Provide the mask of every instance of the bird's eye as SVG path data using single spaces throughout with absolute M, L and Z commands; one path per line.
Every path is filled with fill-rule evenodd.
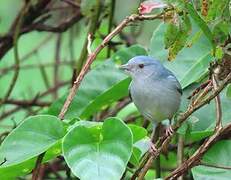
M 142 68 L 144 67 L 144 64 L 139 64 L 139 67 Z

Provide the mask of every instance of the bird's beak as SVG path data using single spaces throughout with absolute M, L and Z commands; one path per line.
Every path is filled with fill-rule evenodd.
M 129 65 L 128 64 L 124 64 L 119 67 L 122 71 L 123 70 L 128 71 L 129 69 Z

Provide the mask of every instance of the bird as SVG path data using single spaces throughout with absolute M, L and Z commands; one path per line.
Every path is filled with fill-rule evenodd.
M 148 120 L 152 122 L 153 126 L 153 136 L 157 124 L 166 119 L 171 120 L 180 107 L 182 92 L 182 88 L 179 82 L 174 74 L 169 70 L 159 61 L 149 56 L 135 56 L 129 60 L 126 64 L 121 65 L 121 69 L 122 69 L 129 75 L 130 75 L 132 80 L 129 86 L 129 93 L 132 100 L 140 113 Z M 172 135 L 173 131 L 170 124 L 166 131 L 167 135 Z M 153 143 L 152 149 L 156 150 Z

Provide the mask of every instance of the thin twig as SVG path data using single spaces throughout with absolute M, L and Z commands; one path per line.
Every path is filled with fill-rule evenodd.
M 32 64 L 20 65 L 20 70 L 30 69 L 35 68 L 40 68 L 41 66 L 45 68 L 50 67 L 54 67 L 55 63 L 53 62 L 49 63 L 44 63 Z M 11 66 L 4 68 L 0 69 L 0 74 L 3 74 L 4 75 L 11 71 L 15 69 L 16 66 L 14 65 L 12 66 Z M 74 61 L 61 61 L 57 64 L 60 66 L 70 66 L 72 65 Z M 1 79 L 1 75 L 0 77 Z
M 59 74 L 58 73 L 60 61 L 60 57 L 61 51 L 60 53 L 61 49 L 60 51 L 61 46 L 62 36 L 61 34 L 58 34 L 57 39 L 55 50 L 55 58 L 54 73 L 54 86 L 56 86 L 57 85 L 59 81 L 59 76 L 58 76 Z M 57 95 L 57 91 L 54 91 L 54 99 L 57 99 L 58 93 Z
M 93 36 L 90 32 L 87 37 L 88 42 L 87 45 L 87 53 L 90 54 L 92 53 L 91 49 L 92 39 L 93 41 Z
M 50 102 L 41 102 L 36 100 L 38 99 L 26 100 L 21 100 L 9 99 L 5 101 L 4 104 L 10 104 L 19 106 L 23 107 L 36 106 L 45 107 L 50 105 L 52 103 Z M 0 100 L 1 102 L 1 98 Z
M 79 74 L 82 68 L 82 67 L 86 61 L 89 49 L 91 52 L 89 45 L 93 40 L 93 38 L 97 29 L 97 27 L 99 22 L 99 18 L 100 14 L 101 4 L 100 0 L 97 0 L 96 3 L 94 10 L 94 11 L 90 20 L 89 25 L 88 31 L 85 40 L 84 45 L 83 45 L 81 53 L 76 65 L 77 75 Z M 89 33 L 91 37 L 90 43 L 89 40 Z
M 220 97 L 218 94 L 215 98 L 216 114 L 216 123 L 215 130 L 222 128 L 222 113 L 221 102 Z M 212 76 L 213 87 L 215 91 L 218 87 L 218 83 L 216 77 L 216 76 L 214 73 Z
M 27 31 L 22 30 L 25 28 L 26 28 L 32 24 L 33 24 L 33 22 L 45 12 L 47 6 L 50 2 L 52 0 L 41 0 L 36 3 L 37 4 L 32 3 L 29 7 L 28 11 L 27 12 L 24 16 L 24 21 L 23 19 L 21 30 L 19 34 L 20 35 L 26 32 L 33 30 L 34 29 L 27 29 Z M 19 13 L 13 22 L 9 31 L 7 34 L 1 37 L 0 38 L 0 60 L 13 45 L 13 38 L 17 23 L 20 16 L 22 12 L 24 7 L 22 7 L 22 8 L 19 12 Z
M 34 168 L 32 176 L 32 180 L 37 180 L 39 175 L 40 167 L 41 162 L 42 164 L 42 160 L 45 155 L 45 151 L 44 153 L 40 154 L 37 159 L 36 162 L 35 168 Z
M 14 88 L 18 78 L 20 67 L 20 59 L 18 49 L 18 39 L 23 20 L 24 16 L 24 15 L 28 10 L 29 4 L 30 6 L 30 1 L 24 5 L 24 8 L 23 8 L 21 13 L 18 18 L 18 22 L 16 23 L 15 30 L 13 38 L 14 52 L 15 68 L 15 72 L 11 82 L 7 91 L 4 97 L 0 103 L 0 105 L 4 103 L 10 96 Z
M 71 0 L 60 0 L 74 7 L 75 8 L 80 8 L 80 5 L 75 2 Z
M 171 173 L 171 174 L 164 179 L 168 180 L 172 180 L 177 178 L 183 174 L 188 170 L 195 166 L 200 165 L 201 162 L 200 161 L 203 156 L 212 145 L 214 144 L 225 135 L 231 133 L 231 124 L 228 124 L 228 125 L 221 129 L 219 129 L 202 144 L 193 155 L 180 166 L 172 172 Z
M 108 35 L 110 33 L 113 25 L 114 13 L 115 8 L 115 4 L 116 0 L 111 0 L 110 5 L 110 10 L 108 20 Z M 111 57 L 110 56 L 111 50 L 110 45 L 107 49 L 107 58 Z
M 179 167 L 183 162 L 184 158 L 184 136 L 180 134 L 179 135 L 178 140 L 177 153 L 177 157 L 178 163 L 177 163 Z M 179 177 L 178 180 L 184 180 L 184 179 L 183 175 Z

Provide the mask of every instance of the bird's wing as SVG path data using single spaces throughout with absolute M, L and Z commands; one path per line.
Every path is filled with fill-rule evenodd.
M 183 93 L 182 88 L 179 82 L 173 74 L 169 74 L 167 77 L 168 81 L 171 82 L 171 83 L 182 96 Z

